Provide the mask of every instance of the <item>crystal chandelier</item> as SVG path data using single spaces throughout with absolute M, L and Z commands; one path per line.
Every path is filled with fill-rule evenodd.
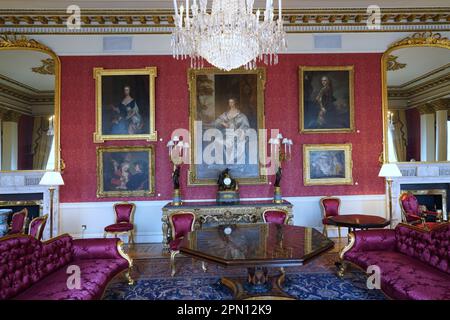
M 175 12 L 175 27 L 172 37 L 173 56 L 178 59 L 190 57 L 192 68 L 202 68 L 205 60 L 218 68 L 228 71 L 243 66 L 247 69 L 255 69 L 257 61 L 263 61 L 266 65 L 278 64 L 278 52 L 286 49 L 286 35 L 283 29 L 283 25 L 281 5 L 281 0 L 278 0 L 278 18 L 275 22 L 273 0 L 266 0 L 266 6 L 263 21 L 260 21 L 260 9 L 253 13 L 254 0 L 212 0 L 211 14 L 207 12 L 207 0 L 199 0 L 197 6 L 197 0 L 185 0 L 185 8 L 183 5 L 177 6 L 177 0 L 173 0 Z

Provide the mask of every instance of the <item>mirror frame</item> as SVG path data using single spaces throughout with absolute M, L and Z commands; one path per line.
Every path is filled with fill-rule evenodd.
M 388 120 L 387 117 L 388 107 L 387 72 L 387 66 L 388 58 L 391 52 L 403 48 L 426 47 L 436 47 L 450 49 L 450 40 L 439 33 L 434 33 L 430 31 L 419 32 L 391 44 L 383 54 L 381 60 L 382 88 L 382 106 L 383 128 L 383 163 L 389 163 L 387 139 Z M 448 161 L 437 161 L 433 162 L 425 161 L 416 161 L 415 164 L 426 163 L 448 163 L 450 160 Z M 397 163 L 406 163 L 411 164 L 411 162 L 394 162 Z
M 28 172 L 60 171 L 64 166 L 63 162 L 60 156 L 61 149 L 60 146 L 60 85 L 61 71 L 60 59 L 53 50 L 41 43 L 33 39 L 29 39 L 23 35 L 19 37 L 13 34 L 5 34 L 0 36 L 0 50 L 26 50 L 35 51 L 47 54 L 54 60 L 55 64 L 54 68 L 55 70 L 54 108 L 54 132 L 55 154 L 55 168 L 51 170 L 0 170 L 1 173 Z

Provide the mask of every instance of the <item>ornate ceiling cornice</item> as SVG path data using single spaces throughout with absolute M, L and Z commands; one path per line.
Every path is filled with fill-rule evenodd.
M 433 79 L 432 79 L 414 86 L 410 88 L 394 87 L 388 87 L 388 98 L 401 98 L 410 99 L 415 96 L 437 87 L 450 86 L 450 73 L 449 73 Z
M 33 10 L 3 9 L 0 12 L 0 33 L 11 32 L 18 34 L 150 34 L 168 34 L 172 32 L 173 24 L 173 10 L 169 9 L 135 10 L 87 9 L 81 11 L 81 30 L 70 30 L 64 25 L 69 15 L 63 10 Z M 381 8 L 381 29 L 369 30 L 366 24 L 368 16 L 365 8 L 293 9 L 287 9 L 283 11 L 286 31 L 290 33 L 333 32 L 406 32 L 426 30 L 437 31 L 450 31 L 450 7 L 441 7 L 439 8 Z

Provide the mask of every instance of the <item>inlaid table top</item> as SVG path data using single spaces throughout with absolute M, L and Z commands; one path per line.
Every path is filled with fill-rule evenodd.
M 347 214 L 343 215 L 340 215 L 327 218 L 331 223 L 337 226 L 353 228 L 358 228 L 356 229 L 364 228 L 362 229 L 369 228 L 381 228 L 385 227 L 390 224 L 390 221 L 382 217 L 373 215 L 359 214 Z
M 189 233 L 183 240 L 180 247 L 180 252 L 204 260 L 225 266 L 240 266 L 244 267 L 255 266 L 276 266 L 280 267 L 287 266 L 301 265 L 307 260 L 333 247 L 333 242 L 314 228 L 268 223 L 257 223 L 253 224 L 244 224 L 224 225 L 197 230 Z M 224 230 L 228 227 L 232 229 L 230 234 L 230 229 Z

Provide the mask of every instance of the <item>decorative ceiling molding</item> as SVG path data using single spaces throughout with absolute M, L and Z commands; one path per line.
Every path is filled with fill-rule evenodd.
M 31 68 L 32 71 L 39 74 L 46 75 L 54 75 L 55 73 L 55 62 L 53 58 L 49 58 L 41 60 L 42 64 L 41 66 Z
M 432 90 L 438 87 L 445 87 L 450 88 L 450 72 L 439 77 L 431 79 L 428 81 L 421 83 L 409 88 L 397 87 L 388 87 L 388 98 L 401 98 L 410 99 L 415 96 L 423 93 L 427 91 Z
M 150 34 L 170 34 L 174 26 L 173 22 L 173 9 L 136 10 L 86 9 L 81 11 L 81 29 L 70 30 L 65 26 L 69 15 L 63 10 L 48 9 L 44 10 L 8 9 L 1 9 L 0 14 L 0 32 L 13 32 L 17 34 Z M 283 10 L 283 15 L 286 32 L 290 33 L 351 32 L 406 32 L 431 30 L 432 31 L 450 31 L 450 7 L 444 7 L 428 8 L 381 8 L 381 29 L 368 29 L 366 22 L 369 16 L 364 8 L 297 9 L 289 9 Z
M 388 56 L 387 65 L 387 70 L 390 71 L 394 71 L 405 68 L 407 64 L 405 63 L 401 63 L 397 61 L 398 57 L 399 56 L 390 55 Z

